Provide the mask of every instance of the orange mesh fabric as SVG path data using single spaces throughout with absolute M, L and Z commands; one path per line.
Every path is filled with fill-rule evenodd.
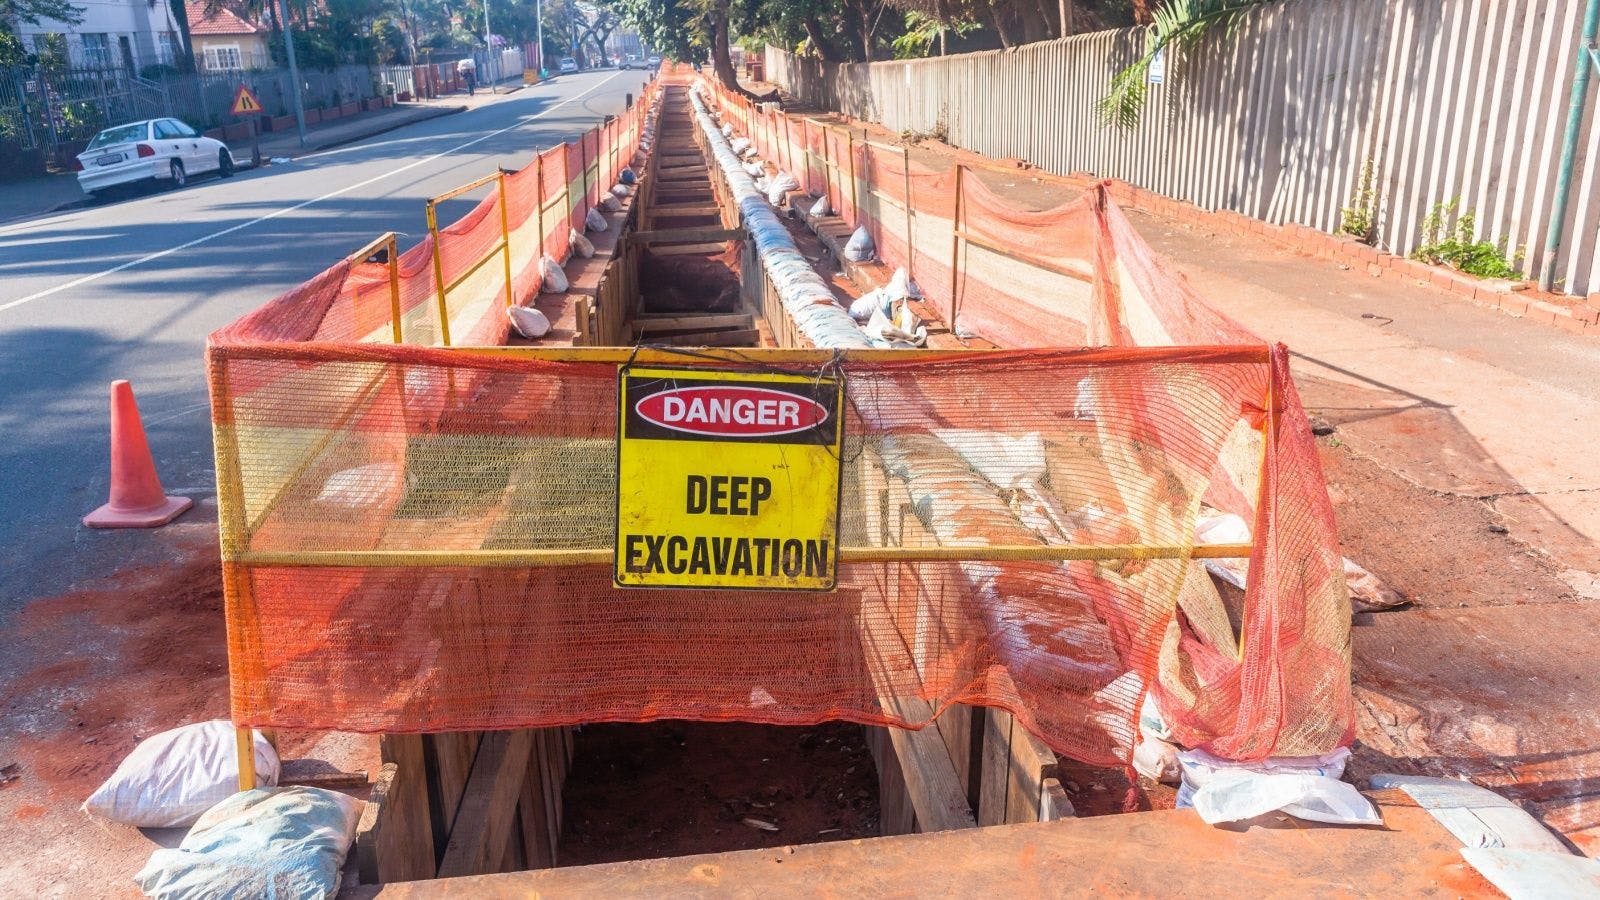
M 927 171 L 829 130 L 861 177 L 852 184 L 830 165 L 834 200 L 876 231 L 886 262 L 911 262 L 933 301 L 954 307 L 957 326 L 1017 350 L 842 357 L 848 392 L 840 544 L 854 552 L 832 594 L 615 590 L 607 562 L 614 542 L 616 365 L 474 354 L 429 346 L 427 316 L 404 313 L 407 346 L 370 338 L 363 328 L 384 327 L 372 264 L 346 262 L 214 335 L 208 353 L 217 440 L 234 717 L 241 724 L 315 729 L 429 731 L 675 717 L 795 724 L 837 719 L 921 728 L 928 720 L 912 700 L 1004 706 L 1060 753 L 1096 764 L 1128 762 L 1140 698 L 1152 692 L 1181 742 L 1237 758 L 1322 753 L 1351 739 L 1348 610 L 1330 505 L 1283 347 L 1270 348 L 1210 308 L 1162 268 L 1101 191 L 1044 212 L 1018 212 L 974 180 L 956 192 L 952 173 Z M 1241 515 L 1254 531 L 1247 592 L 1229 596 L 1191 555 L 1199 518 L 1220 512 Z M 545 155 L 533 178 L 578 199 L 586 160 L 598 175 L 613 163 L 574 145 Z M 1085 544 L 1157 547 L 1160 559 L 993 561 L 983 547 L 1065 552 Z M 403 310 L 430 310 L 431 246 L 401 257 Z M 776 118 L 723 96 L 723 120 L 781 137 Z M 873 552 L 962 548 L 955 561 L 873 562 Z M 647 137 L 645 120 L 596 135 L 602 145 Z M 481 220 L 469 216 L 440 239 L 468 241 Z M 959 267 L 948 256 L 957 221 L 969 236 Z M 1038 347 L 1066 340 L 1104 346 L 1076 351 Z M 517 187 L 507 211 L 532 209 Z M 792 125 L 782 153 L 803 152 Z M 561 240 L 569 219 L 558 195 Z
M 468 357 L 422 347 L 217 344 L 211 350 L 214 378 L 231 414 L 217 428 L 240 454 L 241 528 L 228 566 L 235 718 L 245 724 L 394 731 L 508 727 L 668 717 L 796 723 L 837 719 L 921 727 L 898 713 L 897 697 L 1006 706 L 1062 752 L 1098 763 L 1126 761 L 1140 691 L 1158 677 L 1160 654 L 1186 578 L 1194 515 L 1233 427 L 1266 392 L 1271 370 L 1263 349 L 1028 351 L 845 365 L 849 405 L 841 544 L 861 548 L 1142 542 L 1179 548 L 1180 558 L 1138 562 L 928 562 L 847 564 L 835 594 L 615 590 L 607 565 L 545 566 L 492 564 L 296 565 L 296 554 L 381 551 L 393 558 L 449 551 L 590 550 L 605 556 L 613 542 L 616 366 Z M 1140 399 L 1137 416 L 1085 391 L 1103 382 Z M 1147 480 L 1151 488 L 1136 495 L 1124 485 Z

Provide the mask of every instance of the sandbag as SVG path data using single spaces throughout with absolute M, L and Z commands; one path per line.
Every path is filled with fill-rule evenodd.
M 872 260 L 875 256 L 875 245 L 871 236 L 866 227 L 862 225 L 857 227 L 852 234 L 845 247 L 845 257 L 851 261 L 864 262 Z
M 105 820 L 138 827 L 180 827 L 192 824 L 206 811 L 238 790 L 238 773 L 235 726 L 224 719 L 188 725 L 156 734 L 139 743 L 109 778 L 84 801 L 81 810 Z M 255 766 L 258 786 L 276 786 L 280 770 L 279 756 L 265 738 L 254 732 Z
M 588 230 L 594 232 L 603 232 L 607 230 L 608 223 L 605 217 L 596 209 L 590 208 L 585 215 L 585 225 Z
M 799 182 L 791 175 L 784 172 L 778 172 L 769 182 L 766 193 L 769 202 L 774 206 L 781 206 L 787 194 L 791 191 L 799 190 Z
M 402 491 L 404 484 L 404 470 L 400 464 L 379 462 L 367 464 L 335 472 L 326 479 L 320 492 L 313 502 L 320 508 L 336 513 L 366 511 L 389 502 Z
M 337 895 L 342 867 L 353 840 L 362 804 L 358 799 L 333 791 L 308 787 L 257 789 L 232 795 L 203 814 L 176 849 L 157 849 L 133 880 L 147 895 L 162 900 L 218 900 L 222 898 L 273 898 L 277 900 L 323 900 Z
M 541 338 L 549 333 L 551 326 L 547 317 L 539 310 L 532 308 L 517 306 L 509 306 L 506 310 L 514 330 L 524 338 L 533 339 Z
M 595 251 L 593 244 L 586 236 L 574 229 L 569 229 L 569 242 L 574 253 L 583 258 L 593 258 Z
M 864 293 L 853 302 L 849 308 L 850 315 L 855 321 L 864 323 L 872 319 L 875 313 L 886 316 L 889 311 L 889 301 L 881 288 Z
M 899 267 L 894 272 L 889 283 L 885 288 L 888 298 L 891 302 L 907 298 L 916 299 L 921 299 L 923 294 L 920 288 L 904 267 Z
M 625 184 L 619 182 L 618 184 L 614 185 L 610 188 L 610 193 L 618 198 L 626 198 L 632 193 L 632 189 Z
M 624 167 L 619 174 L 619 182 L 624 185 L 633 186 L 637 181 L 637 175 L 631 167 Z
M 607 212 L 617 212 L 621 210 L 621 202 L 617 197 L 608 192 L 603 194 L 600 200 L 599 206 Z
M 828 196 L 824 193 L 812 206 L 809 212 L 810 216 L 815 218 L 824 217 L 832 215 L 832 209 Z
M 563 293 L 567 291 L 570 285 L 561 265 L 547 254 L 542 256 L 539 263 L 541 278 L 541 293 Z

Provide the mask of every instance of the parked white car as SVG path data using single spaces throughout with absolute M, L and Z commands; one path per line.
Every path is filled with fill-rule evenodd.
M 564 57 L 559 60 L 558 65 L 558 71 L 561 73 L 575 73 L 580 70 L 575 59 L 571 57 Z
M 193 176 L 214 171 L 224 178 L 234 173 L 235 161 L 225 143 L 200 134 L 183 122 L 168 117 L 134 122 L 107 128 L 98 133 L 76 159 L 77 178 L 84 193 L 89 196 L 113 186 L 151 180 L 168 181 L 180 188 Z

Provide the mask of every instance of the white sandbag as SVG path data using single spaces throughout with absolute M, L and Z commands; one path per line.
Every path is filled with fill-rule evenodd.
M 851 317 L 858 322 L 866 322 L 872 319 L 875 312 L 885 316 L 889 309 L 889 301 L 881 289 L 874 289 L 863 294 L 850 304 L 849 310 Z
M 562 267 L 555 259 L 547 254 L 540 257 L 539 268 L 541 279 L 541 293 L 563 293 L 567 291 L 570 285 Z
M 222 801 L 202 815 L 176 849 L 157 849 L 134 880 L 148 896 L 165 900 L 215 900 L 219 898 L 274 898 L 278 900 L 323 900 L 338 894 L 341 871 L 355 834 L 362 802 L 343 793 L 311 787 L 287 787 L 240 792 Z
M 828 196 L 825 194 L 818 198 L 816 202 L 810 208 L 809 215 L 813 218 L 831 216 L 833 211 Z
M 1193 807 L 1207 824 L 1235 822 L 1277 811 L 1305 820 L 1333 824 L 1382 825 L 1382 820 L 1373 804 L 1352 785 L 1329 776 L 1300 773 L 1265 774 L 1246 770 L 1221 771 L 1193 795 Z
M 753 162 L 744 163 L 743 167 L 747 174 L 756 179 L 764 178 L 766 173 L 763 165 L 758 162 Z
M 621 202 L 617 197 L 608 192 L 601 197 L 599 206 L 608 212 L 616 212 L 621 210 Z
M 778 172 L 770 181 L 766 191 L 767 200 L 774 206 L 781 206 L 789 191 L 799 190 L 799 182 L 791 175 L 784 172 Z
M 618 198 L 625 198 L 631 195 L 632 189 L 627 185 L 619 182 L 618 184 L 612 186 L 610 190 L 611 194 Z
M 630 167 L 624 167 L 619 174 L 619 182 L 624 185 L 631 186 L 637 183 L 637 176 L 634 170 Z
M 114 773 L 83 802 L 81 809 L 99 818 L 136 827 L 180 827 L 192 824 L 205 812 L 238 790 L 238 772 L 235 728 L 229 721 L 217 720 L 180 727 L 145 738 L 119 765 Z M 255 732 L 253 742 L 258 786 L 276 786 L 280 770 L 279 757 L 267 740 Z
M 759 151 L 752 145 L 745 149 L 742 154 L 747 159 L 753 159 L 757 156 Z
M 1402 595 L 1385 585 L 1373 574 L 1348 558 L 1343 558 L 1343 569 L 1352 606 L 1357 612 L 1368 612 L 1385 610 L 1404 605 L 1409 601 Z
M 1251 540 L 1251 528 L 1242 517 L 1235 514 L 1219 512 L 1203 508 L 1196 524 L 1196 544 L 1248 544 Z M 1241 590 L 1247 587 L 1248 559 L 1207 559 L 1202 562 L 1209 573 Z
M 1135 744 L 1132 759 L 1132 765 L 1139 774 L 1147 778 L 1160 783 L 1175 784 L 1181 780 L 1181 767 L 1178 760 L 1178 748 L 1173 744 L 1164 740 L 1142 737 Z
M 594 232 L 603 232 L 607 230 L 608 224 L 607 219 L 596 209 L 590 208 L 585 215 L 585 225 L 588 230 Z
M 574 229 L 569 229 L 569 243 L 573 252 L 583 258 L 593 258 L 595 251 L 593 244 L 586 236 Z
M 1045 444 L 1039 431 L 1013 435 L 979 429 L 934 429 L 932 433 L 959 455 L 963 462 L 1000 490 L 1015 490 L 1042 480 L 1047 470 Z
M 515 331 L 524 338 L 537 339 L 547 335 L 551 327 L 547 317 L 539 310 L 532 308 L 517 306 L 506 307 L 507 314 Z
M 738 137 L 731 140 L 729 146 L 735 155 L 742 155 L 751 145 L 749 139 L 744 137 Z
M 735 129 L 731 123 L 724 123 L 720 129 L 724 135 L 731 138 Z
M 920 288 L 904 267 L 899 267 L 894 272 L 889 283 L 885 288 L 889 301 L 895 301 L 905 299 L 922 299 L 924 295 Z
M 857 262 L 864 262 L 872 260 L 875 256 L 875 245 L 871 236 L 866 227 L 863 225 L 856 228 L 847 242 L 844 253 L 847 259 Z
M 403 484 L 403 471 L 400 466 L 389 463 L 372 463 L 336 472 L 328 477 L 314 502 L 319 507 L 337 512 L 366 510 L 381 505 L 396 496 Z

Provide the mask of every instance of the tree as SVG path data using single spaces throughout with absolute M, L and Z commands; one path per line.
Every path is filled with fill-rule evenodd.
M 83 17 L 81 11 L 67 0 L 0 0 L 0 65 L 15 65 L 25 63 L 26 55 L 18 35 L 21 24 L 37 25 L 45 21 L 54 21 L 69 25 L 81 24 Z
M 1206 35 L 1218 32 L 1228 33 L 1242 21 L 1243 14 L 1252 8 L 1274 0 L 1165 0 L 1152 14 L 1152 27 L 1147 31 L 1145 53 L 1131 64 L 1113 76 L 1106 95 L 1096 102 L 1096 111 L 1103 124 L 1126 129 L 1136 126 L 1146 100 L 1149 69 L 1157 57 L 1169 48 L 1178 51 L 1194 48 Z M 1177 74 L 1176 65 L 1167 65 L 1169 78 Z

